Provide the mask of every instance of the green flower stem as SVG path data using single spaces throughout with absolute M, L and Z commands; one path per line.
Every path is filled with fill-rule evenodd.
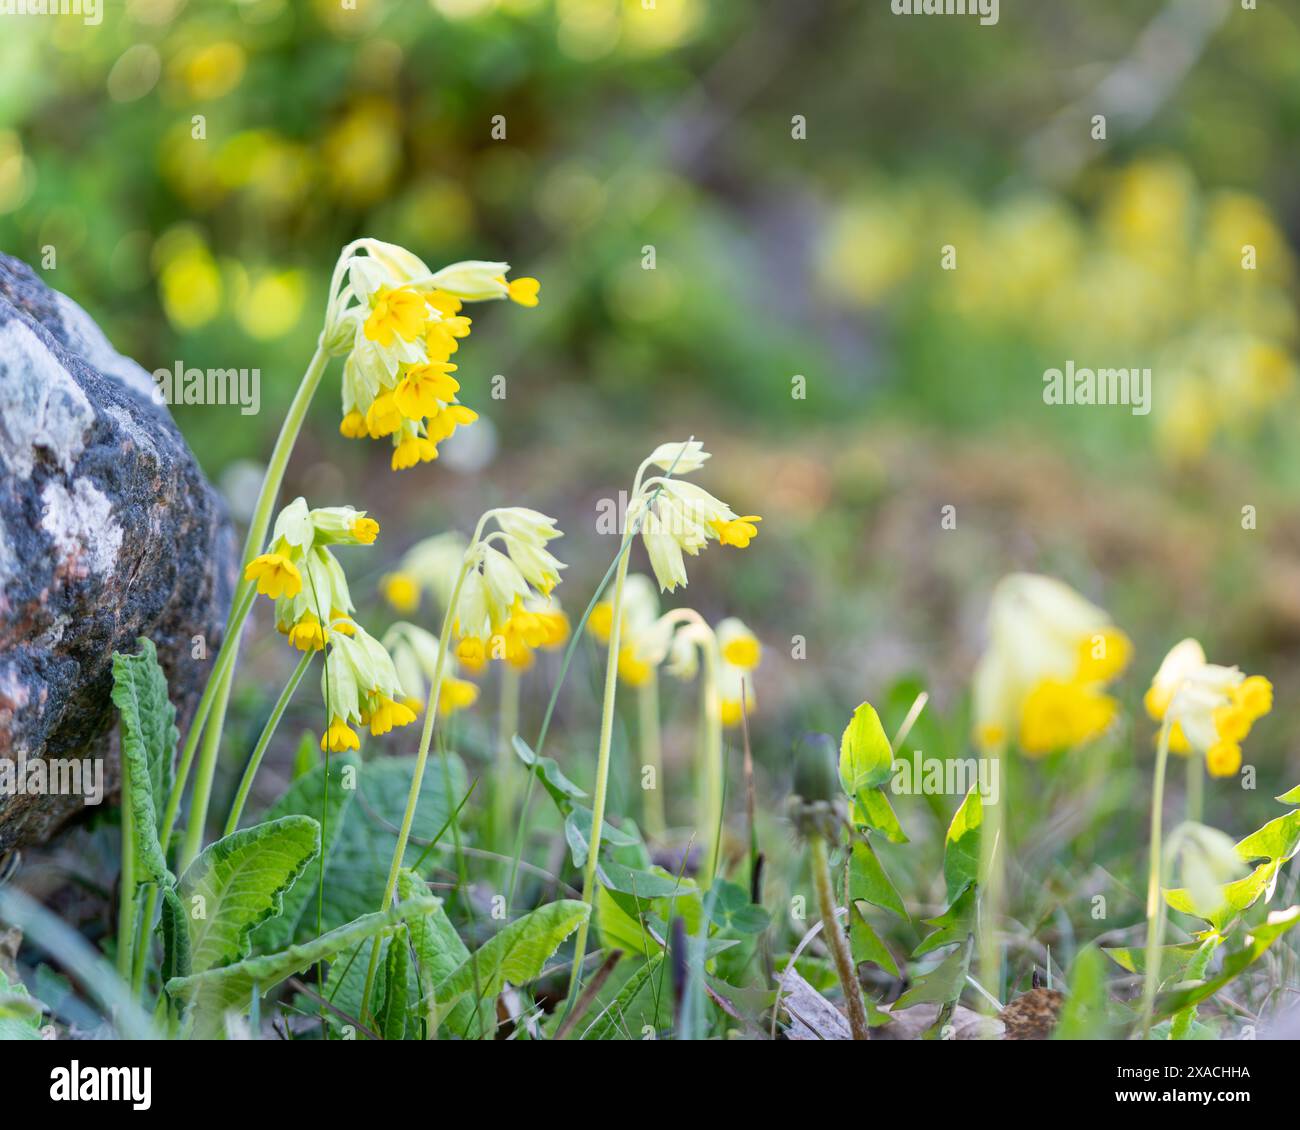
M 1203 758 L 1192 750 L 1187 754 L 1186 779 L 1186 820 L 1197 823 L 1202 823 L 1204 800 L 1205 766 Z
M 237 584 L 222 646 L 237 651 L 243 617 L 236 617 L 255 585 L 243 577 L 247 566 L 262 550 L 287 465 L 308 409 L 328 364 L 329 356 L 321 341 L 317 346 L 285 418 L 267 467 L 250 523 L 240 564 Z M 182 873 L 202 847 L 208 809 L 235 664 L 232 657 L 228 670 L 220 676 L 214 669 L 213 679 L 220 679 L 211 710 L 207 718 L 185 839 L 180 856 L 179 868 Z M 193 726 L 191 737 L 187 742 L 198 739 Z
M 468 546 L 445 611 L 440 637 L 439 651 L 429 692 L 417 760 L 402 822 L 392 858 L 384 895 L 379 910 L 386 910 L 392 902 L 420 795 L 424 773 L 433 736 L 446 658 L 463 585 L 470 568 L 471 557 L 479 542 L 484 525 L 490 515 L 490 511 L 483 515 Z M 368 1005 L 377 970 L 380 947 L 378 937 L 372 943 L 368 968 L 358 1015 L 364 1020 L 368 1017 Z
M 808 837 L 811 867 L 823 926 L 823 936 L 830 951 L 845 998 L 853 1040 L 869 1040 L 869 1025 L 856 972 L 847 940 L 838 922 L 825 838 L 817 831 Z
M 624 533 L 611 601 L 611 619 L 596 773 L 591 836 L 584 871 L 582 901 L 594 910 L 594 895 L 606 800 L 617 686 L 617 674 L 625 584 L 630 558 L 627 548 L 633 535 L 632 527 L 628 526 Z M 591 914 L 587 915 L 578 927 L 568 993 L 570 1002 L 575 1000 L 580 984 L 582 963 L 585 958 Z M 636 498 L 639 491 L 639 475 L 632 497 Z
M 129 762 L 123 755 L 120 767 L 120 802 L 122 839 L 119 884 L 119 912 L 117 946 L 117 969 L 124 982 L 129 982 L 133 974 L 133 953 L 136 929 L 136 853 Z
M 698 819 L 700 834 L 704 838 L 699 876 L 701 888 L 706 889 L 712 886 L 716 873 L 724 820 L 723 779 L 724 775 L 723 732 L 719 691 L 719 655 L 717 641 L 712 629 L 705 625 L 707 632 L 704 647 L 704 678 L 702 708 L 703 736 L 705 746 Z
M 267 720 L 246 767 L 224 827 L 223 836 L 228 836 L 236 830 L 254 780 L 268 746 L 290 701 L 316 654 L 315 650 L 308 650 L 302 655 Z
M 521 679 L 519 669 L 504 661 L 500 673 L 500 697 L 498 707 L 497 746 L 497 768 L 493 799 L 493 818 L 492 831 L 494 842 L 500 846 L 506 842 L 515 802 L 514 784 L 517 777 L 512 741 L 519 725 Z
M 1162 859 L 1162 816 L 1166 771 L 1169 751 L 1170 719 L 1167 712 L 1159 732 L 1151 811 L 1150 850 L 1146 912 L 1147 918 L 1147 934 L 1143 991 L 1141 1007 L 1141 1023 L 1143 1038 L 1149 1038 L 1160 971 L 1160 954 L 1165 916 L 1161 893 Z
M 168 848 L 178 815 L 180 804 L 199 742 L 213 703 L 228 669 L 234 662 L 237 649 L 231 642 L 233 637 L 227 634 L 214 662 L 213 669 L 206 684 L 187 735 L 178 764 L 177 772 L 165 807 L 160 836 L 160 841 L 165 852 Z M 257 593 L 250 587 L 244 597 L 243 607 L 235 605 L 233 618 L 237 635 Z
M 998 748 L 985 753 L 1002 783 L 996 803 L 985 800 L 983 808 L 983 826 L 980 838 L 980 879 L 982 886 L 978 924 L 979 981 L 999 999 L 1003 999 L 1001 965 L 997 934 L 1005 893 L 1004 837 L 1005 825 L 1005 799 L 1007 791 L 1005 749 Z
M 650 837 L 661 841 L 666 831 L 665 805 L 663 800 L 665 783 L 663 777 L 658 674 L 652 669 L 648 680 L 638 688 L 639 735 L 643 770 L 647 767 L 653 771 L 654 788 L 642 790 L 643 799 L 642 812 L 645 828 Z

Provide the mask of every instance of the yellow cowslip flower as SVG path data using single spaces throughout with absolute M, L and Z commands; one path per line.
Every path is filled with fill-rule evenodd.
M 761 522 L 761 516 L 749 515 L 730 520 L 718 520 L 713 523 L 721 545 L 739 548 L 747 548 L 751 541 L 758 533 L 756 523 Z
M 409 705 L 393 659 L 386 646 L 349 620 L 347 631 L 340 629 L 330 633 L 321 686 L 331 723 L 322 743 L 322 749 L 338 750 L 359 747 L 359 742 L 348 724 L 368 725 L 372 734 L 378 736 L 415 721 L 416 713 Z
M 510 300 L 524 307 L 536 307 L 539 303 L 539 296 L 540 284 L 537 279 L 529 277 L 522 277 L 508 282 L 503 278 L 499 280 L 507 287 L 507 293 Z
M 758 515 L 740 517 L 724 503 L 702 488 L 677 477 L 652 476 L 644 479 L 639 474 L 637 491 L 628 508 L 627 522 L 638 523 L 652 568 L 661 590 L 671 591 L 687 582 L 683 555 L 695 556 L 712 540 L 740 548 L 746 547 L 757 533 Z M 642 472 L 653 465 L 678 476 L 697 470 L 710 456 L 697 441 L 660 445 L 642 465 Z
M 498 528 L 475 542 L 470 549 L 454 624 L 458 658 L 473 670 L 492 658 L 508 659 L 516 665 L 527 665 L 521 646 L 531 649 L 568 635 L 567 621 L 549 599 L 551 591 L 559 582 L 564 565 L 545 548 L 548 542 L 561 536 L 554 520 L 534 510 L 519 507 L 493 509 L 483 519 L 494 519 Z M 504 550 L 496 549 L 494 542 L 499 542 Z
M 743 670 L 753 670 L 758 666 L 761 659 L 761 643 L 742 621 L 733 617 L 722 620 L 715 630 L 722 659 L 728 663 Z
M 359 749 L 360 744 L 358 736 L 346 723 L 342 718 L 334 717 L 331 722 L 326 732 L 322 737 L 320 745 L 321 751 L 338 752 Z
M 396 701 L 386 696 L 380 695 L 375 707 L 368 720 L 371 734 L 377 736 L 388 733 L 395 727 L 407 725 L 415 719 L 417 713 L 403 702 Z
M 351 507 L 308 508 L 301 496 L 281 510 L 272 529 L 270 551 L 253 560 L 245 571 L 246 580 L 258 580 L 258 592 L 276 601 L 276 627 L 300 650 L 320 650 L 328 641 L 331 628 L 320 620 L 340 621 L 339 630 L 347 631 L 347 618 L 353 609 L 345 575 L 329 548 L 335 545 L 372 545 L 379 532 L 379 523 Z
M 384 643 L 390 651 L 402 686 L 406 694 L 401 703 L 416 715 L 424 708 L 428 685 L 436 675 L 439 641 L 431 633 L 411 623 L 399 621 L 384 635 Z M 438 709 L 440 714 L 448 715 L 471 706 L 477 701 L 479 689 L 475 684 L 457 677 L 455 657 L 449 655 L 444 663 Z
M 432 362 L 408 367 L 393 395 L 397 408 L 404 417 L 417 420 L 427 416 L 436 416 L 441 414 L 443 403 L 451 401 L 460 388 L 459 382 L 449 375 L 458 368 L 453 363 Z
M 1112 625 L 1106 613 L 1057 580 L 1032 574 L 1013 574 L 1003 579 L 995 589 L 990 612 L 988 646 L 977 667 L 974 679 L 975 736 L 980 747 L 991 752 L 1013 742 L 1031 758 L 1078 747 L 1096 738 L 1110 726 L 1118 710 L 1104 688 L 1127 665 L 1133 648 L 1127 637 Z
M 363 324 L 363 329 L 367 337 L 384 347 L 391 347 L 399 335 L 404 341 L 412 342 L 423 335 L 428 317 L 428 305 L 420 292 L 410 287 L 391 288 L 382 285 L 370 298 L 370 312 Z
M 660 624 L 660 606 L 656 584 L 643 574 L 631 573 L 624 580 L 623 607 L 620 634 L 620 650 L 617 662 L 618 675 L 625 684 L 632 686 L 645 686 L 667 654 L 674 628 L 672 623 Z M 588 629 L 601 643 L 608 644 L 612 627 L 612 606 L 609 601 L 602 601 L 595 606 L 588 620 Z
M 400 614 L 408 615 L 418 608 L 420 599 L 420 588 L 414 577 L 400 570 L 383 576 L 380 581 L 380 592 L 384 599 Z
M 302 589 L 302 578 L 299 569 L 286 554 L 273 552 L 260 555 L 250 562 L 244 573 L 245 580 L 256 580 L 258 593 L 277 600 L 284 596 L 295 597 Z
M 1169 723 L 1169 751 L 1204 756 L 1209 774 L 1218 777 L 1234 776 L 1242 764 L 1241 745 L 1258 719 L 1272 710 L 1273 685 L 1261 675 L 1245 676 L 1238 668 L 1207 664 L 1201 644 L 1189 638 L 1176 645 L 1163 660 L 1143 701 L 1153 720 Z
M 439 714 L 450 715 L 474 705 L 479 696 L 479 687 L 472 682 L 457 678 L 444 678 L 439 694 Z
M 718 687 L 720 715 L 723 726 L 730 728 L 740 726 L 746 715 L 752 713 L 756 706 L 756 697 L 754 693 L 752 680 L 744 669 L 724 663 L 720 666 Z
M 394 449 L 390 466 L 401 471 L 436 458 L 438 445 L 478 415 L 455 400 L 461 384 L 448 375 L 457 368 L 447 361 L 471 330 L 471 320 L 460 313 L 462 302 L 512 298 L 521 305 L 536 305 L 537 282 L 531 279 L 507 280 L 508 263 L 467 261 L 432 272 L 418 257 L 398 246 L 364 238 L 346 246 L 336 266 L 322 342 L 332 354 L 345 354 L 340 434 L 349 438 L 389 438 Z
M 751 674 L 761 662 L 761 645 L 757 638 L 743 622 L 731 616 L 720 622 L 715 631 L 720 660 L 718 683 L 721 718 L 724 726 L 733 727 L 741 724 L 745 715 L 753 712 L 757 705 Z
M 306 612 L 303 617 L 290 627 L 287 635 L 291 644 L 300 651 L 320 650 L 324 647 L 329 633 L 313 612 Z

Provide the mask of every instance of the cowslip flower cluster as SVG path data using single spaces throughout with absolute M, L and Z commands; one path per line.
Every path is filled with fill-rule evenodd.
M 353 622 L 350 632 L 336 631 L 330 634 L 322 680 L 322 694 L 327 706 L 329 725 L 321 740 L 321 749 L 336 752 L 359 748 L 359 739 L 350 724 L 367 725 L 372 735 L 379 736 L 415 721 L 416 713 L 405 701 L 410 697 L 405 692 L 392 658 L 381 642 Z
M 350 616 L 354 609 L 344 572 L 329 547 L 337 545 L 372 545 L 379 532 L 378 522 L 352 507 L 309 508 L 301 496 L 281 510 L 274 525 L 268 550 L 247 564 L 245 579 L 256 582 L 258 593 L 276 601 L 276 627 L 299 651 L 321 650 L 330 638 L 331 629 L 350 635 L 356 630 Z
M 640 531 L 660 590 L 671 591 L 688 583 L 683 555 L 695 556 L 712 540 L 726 546 L 746 548 L 757 534 L 758 515 L 737 515 L 731 508 L 704 489 L 677 477 L 699 470 L 710 457 L 697 440 L 660 445 L 650 456 L 642 467 L 655 467 L 672 474 L 672 478 L 656 476 L 640 479 L 627 513 L 628 523 L 640 523 Z
M 468 672 L 479 673 L 492 660 L 501 660 L 521 671 L 533 666 L 536 651 L 560 648 L 569 638 L 569 620 L 557 600 L 547 592 L 539 596 L 536 592 L 519 598 L 483 642 L 482 650 L 468 643 L 462 651 L 461 663 Z M 398 613 L 409 614 L 418 606 L 422 593 L 429 592 L 439 607 L 446 609 L 468 545 L 463 535 L 449 531 L 420 541 L 403 556 L 395 571 L 384 576 L 379 584 L 384 597 Z M 505 511 L 507 524 L 514 523 L 514 554 L 523 556 L 536 577 L 545 578 L 551 566 L 544 539 L 536 547 L 522 534 L 516 517 Z M 541 549 L 545 557 L 538 559 L 533 556 L 535 549 Z M 543 518 L 533 510 L 516 512 Z M 557 578 L 561 565 L 554 563 Z
M 568 621 L 551 596 L 564 566 L 546 547 L 549 541 L 562 536 L 551 518 L 529 508 L 515 507 L 490 510 L 482 520 L 494 519 L 498 528 L 485 536 L 472 539 L 461 566 L 467 569 L 454 613 L 453 630 L 457 640 L 456 657 L 468 671 L 480 670 L 491 659 L 503 659 L 517 667 L 530 666 L 534 649 L 558 646 L 568 634 Z
M 1132 644 L 1102 610 L 1056 579 L 1030 574 L 1013 574 L 1003 579 L 994 590 L 989 621 L 989 644 L 977 667 L 973 683 L 976 742 L 988 752 L 1014 741 L 1023 753 L 1035 757 L 1084 745 L 1109 728 L 1119 709 L 1105 687 L 1124 670 L 1132 654 Z
M 423 628 L 405 621 L 397 621 L 384 635 L 383 642 L 390 652 L 402 687 L 407 694 L 402 703 L 417 716 L 424 707 L 427 695 L 427 687 L 436 678 L 440 648 L 438 638 Z M 438 714 L 449 715 L 472 706 L 479 698 L 479 687 L 472 682 L 458 677 L 455 658 L 449 654 L 444 661 L 438 700 Z
M 465 303 L 507 298 L 523 306 L 537 306 L 539 284 L 532 278 L 507 279 L 508 263 L 464 260 L 433 273 L 420 258 L 399 246 L 365 238 L 346 246 L 336 269 L 323 341 L 330 352 L 345 353 L 340 433 L 347 438 L 392 439 L 392 470 L 403 470 L 437 458 L 438 446 L 461 426 L 477 420 L 477 413 L 457 400 L 460 384 L 453 374 L 458 367 L 449 360 L 471 329 L 471 319 L 461 312 Z
M 1205 758 L 1208 772 L 1215 777 L 1235 776 L 1242 764 L 1241 745 L 1257 720 L 1272 711 L 1273 685 L 1261 675 L 1246 676 L 1237 668 L 1207 663 L 1203 648 L 1195 639 L 1186 639 L 1175 645 L 1163 660 L 1143 701 L 1151 718 L 1168 724 L 1169 751 L 1185 756 L 1194 753 Z
M 758 639 L 742 621 L 734 617 L 725 619 L 718 624 L 715 630 L 721 660 L 718 675 L 721 720 L 724 726 L 731 727 L 739 726 L 746 715 L 754 710 L 757 704 L 753 683 L 752 674 L 761 661 L 761 645 Z

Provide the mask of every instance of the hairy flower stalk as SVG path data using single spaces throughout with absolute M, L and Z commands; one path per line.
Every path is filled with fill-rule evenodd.
M 1171 718 L 1166 716 L 1161 726 L 1158 738 L 1150 823 L 1149 867 L 1146 906 L 1147 931 L 1143 988 L 1141 1010 L 1143 1039 L 1149 1037 L 1161 964 L 1160 956 L 1165 918 L 1164 902 L 1161 896 L 1162 862 L 1162 817 L 1165 779 L 1170 743 Z
M 638 731 L 643 772 L 649 769 L 653 784 L 652 788 L 642 788 L 642 816 L 646 832 L 651 839 L 662 840 L 666 832 L 666 814 L 664 802 L 664 793 L 658 676 L 652 669 L 645 682 L 637 688 L 638 702 Z
M 565 566 L 546 549 L 547 542 L 562 536 L 551 518 L 526 508 L 500 508 L 487 511 L 480 519 L 469 542 L 448 597 L 427 699 L 421 740 L 405 809 L 379 910 L 386 910 L 392 903 L 416 811 L 437 717 L 442 706 L 442 692 L 453 633 L 458 637 L 457 656 L 483 655 L 483 640 L 499 634 L 527 601 L 548 596 L 560 580 L 560 572 Z M 359 1012 L 365 1019 L 378 967 L 379 939 L 373 941 Z M 488 520 L 494 520 L 499 529 L 484 535 Z
M 823 925 L 823 933 L 834 963 L 845 997 L 853 1040 L 870 1040 L 869 1025 L 848 943 L 837 918 L 826 841 L 819 832 L 809 836 L 810 861 Z
M 756 535 L 758 516 L 741 517 L 704 489 L 670 476 L 690 474 L 700 469 L 710 457 L 700 442 L 693 440 L 660 445 L 637 469 L 621 539 L 613 592 L 609 604 L 609 638 L 596 769 L 591 840 L 585 865 L 582 897 L 587 906 L 593 906 L 603 828 L 621 648 L 630 543 L 640 532 L 661 590 L 670 591 L 687 583 L 683 554 L 695 557 L 711 540 L 744 549 Z M 578 927 L 568 993 L 569 1002 L 576 1001 L 589 933 L 590 915 Z M 652 466 L 664 471 L 664 475 L 646 477 Z

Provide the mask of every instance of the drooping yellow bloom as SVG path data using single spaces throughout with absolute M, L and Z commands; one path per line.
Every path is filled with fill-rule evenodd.
M 392 346 L 396 335 L 409 342 L 414 341 L 423 334 L 428 316 L 427 304 L 420 292 L 410 287 L 393 288 L 383 286 L 371 297 L 371 311 L 364 324 L 364 331 L 367 337 L 385 347 Z
M 752 675 L 761 660 L 762 650 L 760 642 L 750 629 L 738 618 L 730 617 L 720 622 L 715 630 L 720 659 L 718 681 L 721 717 L 724 726 L 733 727 L 741 725 L 746 714 L 752 713 L 757 704 Z
M 1144 699 L 1147 710 L 1154 720 L 1169 723 L 1170 752 L 1203 755 L 1210 775 L 1222 778 L 1235 775 L 1242 765 L 1242 745 L 1256 721 L 1272 709 L 1273 687 L 1263 675 L 1244 676 L 1238 668 L 1207 664 L 1202 646 L 1190 638 L 1176 645 L 1163 660 Z
M 358 543 L 364 545 L 373 544 L 380 530 L 378 522 L 368 517 L 359 517 L 352 524 L 352 533 Z
M 437 416 L 442 412 L 444 402 L 450 402 L 460 388 L 458 381 L 450 375 L 458 366 L 444 362 L 431 362 L 409 367 L 395 389 L 394 398 L 398 409 L 406 418 L 419 420 L 427 416 Z
M 1014 742 L 1028 756 L 1036 757 L 1085 745 L 1110 728 L 1118 708 L 1104 688 L 1128 664 L 1133 648 L 1125 635 L 1112 625 L 1106 613 L 1057 580 L 1030 574 L 1014 574 L 1003 579 L 994 591 L 989 621 L 989 644 L 977 667 L 974 680 L 975 734 L 979 746 L 992 751 Z
M 343 719 L 335 717 L 322 737 L 320 745 L 321 750 L 335 753 L 359 749 L 360 745 L 358 736 L 346 723 Z
M 746 548 L 758 532 L 756 524 L 762 520 L 760 516 L 750 515 L 728 520 L 718 520 L 713 523 L 721 545 Z
M 408 615 L 419 607 L 420 593 L 419 586 L 415 578 L 406 572 L 398 571 L 385 575 L 380 582 L 380 591 L 385 600 L 400 614 Z
M 289 642 L 300 651 L 321 650 L 326 644 L 329 632 L 320 622 L 314 613 L 306 612 L 303 617 L 290 627 L 288 634 Z
M 257 592 L 276 601 L 282 597 L 293 597 L 299 594 L 302 588 L 302 577 L 299 570 L 285 553 L 272 552 L 260 555 L 250 562 L 245 571 L 245 580 L 257 580 Z
M 370 733 L 376 736 L 388 733 L 395 727 L 407 725 L 415 720 L 416 714 L 410 707 L 381 694 L 377 703 L 369 718 Z
M 510 300 L 524 307 L 536 307 L 539 303 L 539 296 L 540 284 L 537 279 L 529 277 L 523 277 L 512 280 L 504 280 Z
M 473 705 L 479 697 L 479 689 L 477 685 L 469 681 L 456 678 L 445 678 L 439 692 L 439 712 L 444 715 L 449 715 Z

